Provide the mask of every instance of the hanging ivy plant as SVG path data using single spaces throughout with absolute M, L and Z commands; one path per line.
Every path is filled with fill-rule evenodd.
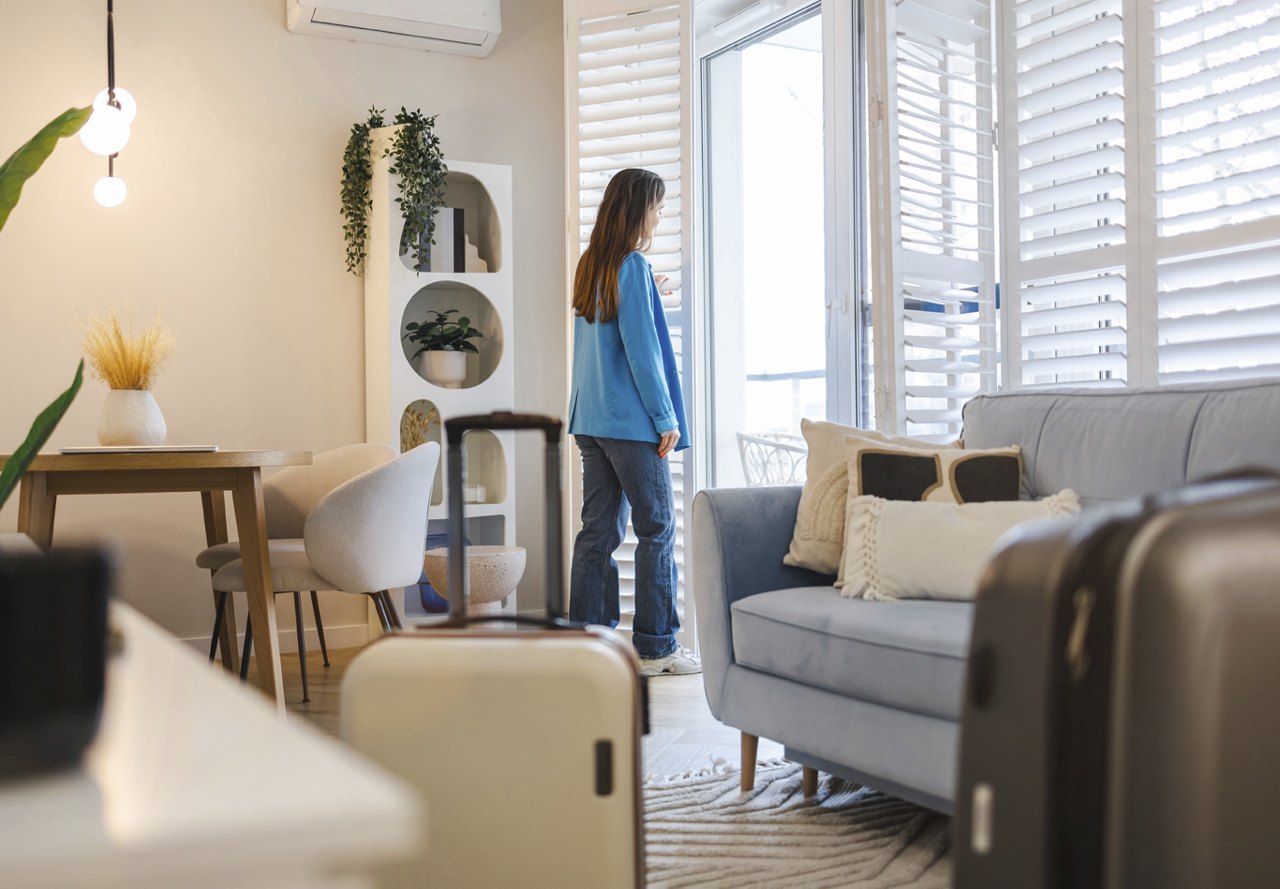
M 400 253 L 412 253 L 415 267 L 420 270 L 427 266 L 429 245 L 434 243 L 435 213 L 443 200 L 447 170 L 438 138 L 434 132 L 435 116 L 424 116 L 420 110 L 410 111 L 402 107 L 391 123 L 402 126 L 383 154 L 392 158 L 389 170 L 399 178 L 400 195 L 396 198 L 404 223 L 400 243 Z M 347 271 L 363 275 L 368 231 L 368 213 L 372 206 L 370 191 L 372 168 L 370 131 L 385 126 L 383 111 L 371 107 L 368 121 L 353 125 L 343 158 L 341 195 Z
M 410 112 L 402 107 L 394 122 L 403 125 L 389 150 L 393 160 L 389 171 L 400 178 L 400 195 L 396 200 L 405 223 L 400 242 L 400 252 L 412 251 L 415 269 L 421 270 L 427 265 L 429 245 L 434 243 L 435 211 L 443 202 L 446 168 L 438 137 L 434 133 L 435 116 L 426 117 L 418 110 Z
M 353 124 L 343 157 L 341 191 L 341 211 L 345 220 L 343 228 L 346 245 L 346 266 L 348 271 L 358 275 L 363 275 L 363 265 L 366 254 L 367 230 L 367 218 L 371 203 L 369 188 L 372 170 L 370 136 L 371 129 L 384 126 L 381 112 L 371 107 L 368 122 Z

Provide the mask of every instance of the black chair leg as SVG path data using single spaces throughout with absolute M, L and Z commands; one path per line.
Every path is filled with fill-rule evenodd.
M 323 665 L 326 669 L 330 666 L 318 600 L 317 592 L 313 589 L 310 593 L 314 618 L 323 659 Z
M 380 591 L 380 595 L 388 613 L 390 622 L 393 628 L 398 630 L 404 629 L 402 623 L 394 603 L 387 590 Z
M 388 632 L 392 629 L 383 601 L 378 593 L 368 593 L 369 596 L 376 610 L 382 629 Z
M 245 635 L 240 672 L 240 679 L 243 683 L 247 678 L 252 647 L 252 627 L 250 618 L 246 616 L 245 631 Z
M 220 634 L 224 618 L 225 606 L 226 598 L 228 594 L 225 590 L 218 593 L 215 620 L 210 646 L 209 659 L 212 663 L 216 656 Z
M 302 703 L 309 703 L 309 688 L 307 670 L 305 642 L 305 632 L 303 623 L 300 592 L 293 591 L 296 631 L 303 694 Z

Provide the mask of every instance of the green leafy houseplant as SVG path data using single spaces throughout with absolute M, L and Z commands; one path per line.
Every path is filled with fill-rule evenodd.
M 404 222 L 400 243 L 400 253 L 412 252 L 415 268 L 421 269 L 427 264 L 427 245 L 434 243 L 435 213 L 443 200 L 447 170 L 438 138 L 434 132 L 435 116 L 424 116 L 420 110 L 409 111 L 402 107 L 391 123 L 401 127 L 383 155 L 392 157 L 390 172 L 399 177 L 400 193 L 396 200 Z M 370 186 L 372 171 L 370 131 L 386 125 L 382 111 L 371 107 L 368 121 L 353 124 L 343 157 L 341 196 L 347 270 L 358 275 L 363 274 L 368 232 L 368 213 L 372 205 Z
M 0 165 L 0 230 L 4 226 L 20 196 L 23 185 L 40 167 L 56 147 L 58 140 L 76 134 L 91 115 L 92 108 L 69 109 L 48 124 Z M 0 471 L 0 508 L 5 503 L 39 450 L 46 442 L 78 392 L 83 378 L 83 360 L 80 361 L 72 385 L 38 415 L 25 439 Z
M 433 311 L 429 314 L 435 316 L 423 322 L 410 322 L 406 325 L 404 339 L 420 346 L 410 357 L 411 360 L 424 352 L 433 351 L 450 351 L 478 353 L 476 345 L 468 341 L 473 338 L 483 338 L 482 332 L 471 326 L 470 318 L 463 316 L 451 321 L 449 317 L 460 312 L 456 309 L 450 309 L 443 312 Z

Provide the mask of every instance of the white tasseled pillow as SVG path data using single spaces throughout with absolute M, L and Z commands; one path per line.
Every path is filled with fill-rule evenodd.
M 1039 501 L 982 502 L 966 504 L 887 500 L 872 496 L 850 496 L 847 505 L 841 593 L 844 597 L 884 601 L 911 598 L 972 600 L 976 595 L 981 574 L 998 539 L 1013 526 L 1033 519 L 1056 518 L 1077 514 L 1081 505 L 1074 491 L 1067 489 Z

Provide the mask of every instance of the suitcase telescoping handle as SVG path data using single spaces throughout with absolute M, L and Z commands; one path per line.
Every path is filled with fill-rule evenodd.
M 457 625 L 466 624 L 466 605 L 468 597 L 467 573 L 464 566 L 463 435 L 473 429 L 542 431 L 545 436 L 546 513 L 545 558 L 546 623 L 564 625 L 565 605 L 562 556 L 561 446 L 563 424 L 560 419 L 544 415 L 494 412 L 489 414 L 458 417 L 445 421 L 448 452 L 449 532 L 448 578 L 449 600 L 449 624 Z M 513 620 L 510 616 L 501 619 Z

